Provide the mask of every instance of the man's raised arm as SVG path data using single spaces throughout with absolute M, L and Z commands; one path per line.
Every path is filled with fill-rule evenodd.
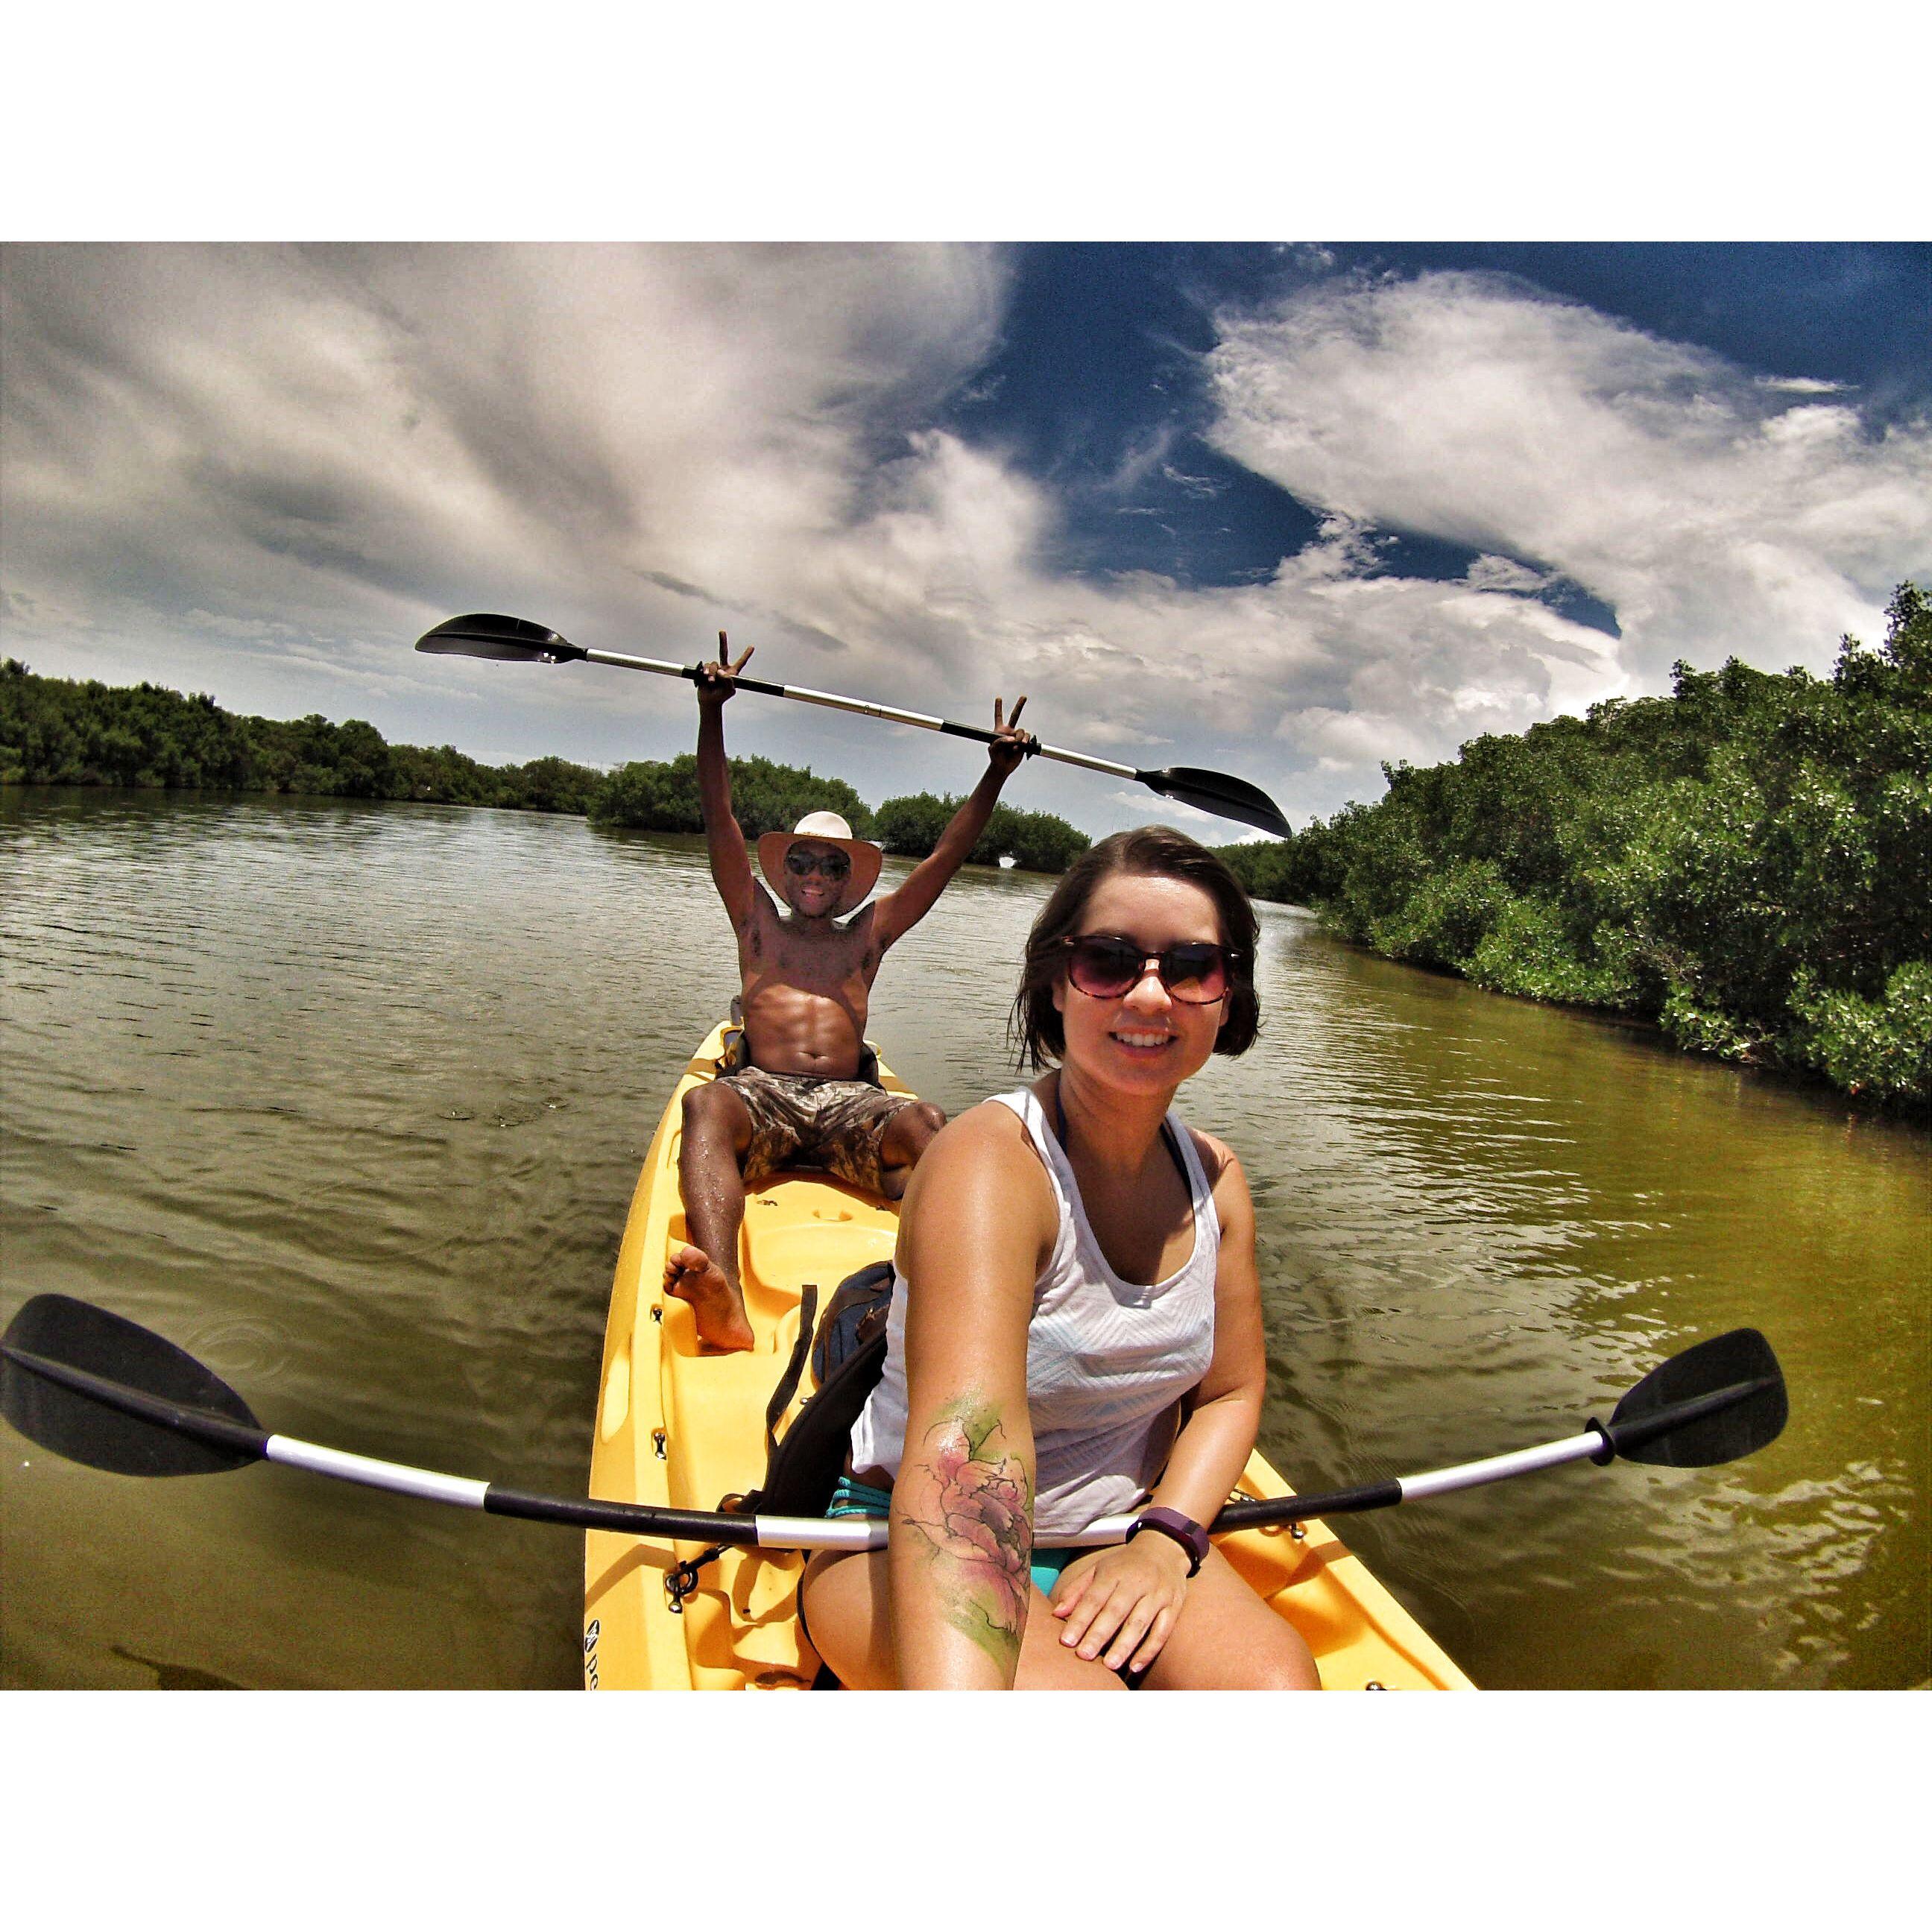
M 892 944 L 926 915 L 970 853 L 987 826 L 1004 783 L 1036 743 L 1031 734 L 1018 728 L 1018 720 L 1027 699 L 1023 694 L 1015 701 L 1010 718 L 1003 719 L 1003 701 L 995 698 L 993 722 L 997 738 L 989 747 L 988 768 L 975 788 L 954 815 L 933 850 L 895 891 L 876 902 L 874 933 L 881 950 Z
M 695 684 L 700 717 L 696 754 L 699 791 L 712 878 L 736 932 L 742 932 L 752 915 L 757 890 L 746 842 L 732 811 L 729 768 L 724 750 L 722 717 L 723 706 L 735 694 L 735 680 L 756 646 L 748 647 L 734 662 L 728 658 L 726 633 L 719 632 L 719 660 L 704 663 Z

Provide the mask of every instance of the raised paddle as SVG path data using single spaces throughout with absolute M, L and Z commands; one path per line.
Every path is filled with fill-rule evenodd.
M 416 649 L 426 652 L 461 655 L 496 660 L 551 664 L 576 660 L 698 680 L 700 667 L 586 649 L 532 621 L 496 614 L 473 614 L 447 620 L 419 638 Z M 1036 745 L 1038 755 L 1143 784 L 1157 793 L 1206 812 L 1286 837 L 1292 830 L 1286 818 L 1268 794 L 1240 778 L 1185 766 L 1150 772 L 1056 747 Z M 739 675 L 732 680 L 739 689 L 854 712 L 989 743 L 996 734 L 986 729 L 838 694 Z
M 754 1516 L 545 1496 L 372 1459 L 266 1432 L 242 1398 L 184 1351 L 128 1319 L 67 1296 L 43 1294 L 26 1303 L 0 1338 L 0 1412 L 24 1436 L 72 1461 L 118 1473 L 146 1476 L 208 1474 L 263 1460 L 438 1502 L 644 1538 L 792 1549 L 880 1549 L 887 1539 L 885 1521 Z M 1228 1504 L 1211 1526 L 1218 1532 L 1388 1507 L 1582 1460 L 1603 1465 L 1616 1458 L 1678 1467 L 1708 1466 L 1748 1455 L 1777 1438 L 1788 1414 L 1783 1374 L 1768 1342 L 1756 1330 L 1742 1328 L 1695 1345 L 1655 1367 L 1622 1397 L 1606 1425 L 1592 1419 L 1582 1432 L 1561 1441 L 1448 1468 L 1323 1495 L 1244 1500 Z M 1065 1542 L 1090 1546 L 1123 1541 L 1136 1518 L 1103 1518 Z

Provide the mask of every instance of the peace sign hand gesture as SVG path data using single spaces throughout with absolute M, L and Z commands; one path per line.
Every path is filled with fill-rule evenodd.
M 735 694 L 735 680 L 754 651 L 755 646 L 746 647 L 734 662 L 729 658 L 726 632 L 722 630 L 718 633 L 719 658 L 700 664 L 694 682 L 700 706 L 714 706 L 728 700 Z
M 1012 774 L 1024 758 L 1038 749 L 1038 740 L 1031 734 L 1018 728 L 1018 718 L 1028 698 L 1023 694 L 1016 700 L 1010 716 L 1004 713 L 1002 699 L 996 696 L 994 707 L 994 728 L 995 736 L 988 751 L 989 764 L 1003 781 Z

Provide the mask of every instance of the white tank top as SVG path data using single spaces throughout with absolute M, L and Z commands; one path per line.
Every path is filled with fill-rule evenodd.
M 1035 1285 L 1028 1342 L 1027 1391 L 1036 1453 L 1035 1541 L 1043 1545 L 1083 1529 L 1099 1517 L 1130 1510 L 1152 1490 L 1178 1432 L 1179 1403 L 1204 1378 L 1212 1358 L 1220 1225 L 1204 1172 L 1190 1136 L 1174 1112 L 1166 1117 L 1186 1171 L 1192 1207 L 1194 1243 L 1187 1261 L 1165 1280 L 1150 1286 L 1126 1282 L 1109 1266 L 1090 1225 L 1071 1167 L 1033 1092 L 1024 1090 L 994 1097 L 1023 1120 L 1054 1188 L 1060 1215 L 1052 1253 Z M 890 1306 L 884 1371 L 852 1431 L 854 1468 L 881 1468 L 897 1478 L 907 1424 L 904 1324 L 913 1285 L 902 1278 Z

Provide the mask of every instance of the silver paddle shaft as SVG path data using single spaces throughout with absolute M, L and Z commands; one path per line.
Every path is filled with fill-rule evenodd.
M 963 725 L 938 717 L 811 688 L 782 685 L 742 676 L 734 681 L 746 690 L 992 743 L 996 734 L 983 728 Z M 692 677 L 691 668 L 669 662 L 588 649 L 584 654 L 584 662 L 686 678 Z M 1141 775 L 1135 767 L 1042 744 L 1038 746 L 1037 755 L 1118 777 L 1137 780 Z
M 1409 1502 L 1483 1486 L 1604 1454 L 1606 1441 L 1602 1432 L 1592 1428 L 1572 1437 L 1473 1462 L 1396 1479 L 1402 1502 Z M 826 1520 L 760 1516 L 758 1540 L 760 1547 L 857 1550 L 881 1550 L 888 1544 L 888 1525 L 885 1520 L 848 1518 Z M 1122 1543 L 1138 1519 L 1128 1514 L 1099 1518 L 1082 1532 L 1054 1535 L 1058 1546 L 1099 1547 Z M 1292 1514 L 1295 1498 L 1281 1498 L 1282 1521 L 1298 1520 Z

